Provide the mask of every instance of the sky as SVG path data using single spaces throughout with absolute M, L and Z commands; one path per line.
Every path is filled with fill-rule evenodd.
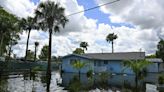
M 84 12 L 74 15 L 67 17 L 69 21 L 64 29 L 61 29 L 59 33 L 54 33 L 52 41 L 52 55 L 59 56 L 67 55 L 72 53 L 72 51 L 79 47 L 80 42 L 84 41 L 88 42 L 89 46 L 86 52 L 89 53 L 111 53 L 111 44 L 106 42 L 106 37 L 109 33 L 113 33 L 117 34 L 118 38 L 114 42 L 114 52 L 138 52 L 141 50 L 147 53 L 146 55 L 154 54 L 157 49 L 157 44 L 161 37 L 164 39 L 164 11 L 163 13 L 164 7 L 164 0 L 120 0 L 120 1 L 90 11 Z M 37 7 L 40 2 L 47 1 L 45 0 L 0 0 L 0 4 L 4 9 L 13 14 L 21 18 L 25 18 L 28 16 L 34 16 L 34 11 Z M 65 14 L 67 15 L 93 7 L 99 5 L 110 2 L 115 0 L 51 0 L 60 2 L 61 6 L 65 8 Z M 30 50 L 34 51 L 34 42 L 37 41 L 39 42 L 39 46 L 37 54 L 39 55 L 42 47 L 48 43 L 48 33 L 41 30 L 32 30 L 30 37 L 29 48 Z M 23 32 L 20 36 L 21 38 L 18 42 L 18 44 L 12 48 L 14 53 L 19 57 L 23 57 L 25 54 L 25 49 L 27 37 L 27 33 Z

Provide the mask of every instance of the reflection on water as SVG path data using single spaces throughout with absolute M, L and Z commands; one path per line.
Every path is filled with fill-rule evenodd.
M 60 75 L 61 74 L 57 71 L 53 71 L 51 77 L 50 92 L 68 92 L 65 90 L 69 90 L 71 92 L 75 92 L 84 91 L 89 92 L 87 91 L 94 92 L 99 89 L 104 90 L 111 92 L 116 92 L 114 91 L 118 90 L 122 92 L 134 92 L 134 90 L 136 91 L 135 87 L 134 76 L 132 75 L 125 76 L 121 75 L 116 75 L 110 76 L 105 74 L 99 75 L 101 74 L 97 74 L 91 77 L 90 77 L 85 74 L 81 74 L 79 80 L 78 74 L 70 73 L 64 73 Z M 47 91 L 47 87 L 46 72 L 34 72 L 32 73 L 23 73 L 11 74 L 0 75 L 0 92 L 45 92 Z M 146 83 L 157 84 L 158 84 L 158 75 L 156 74 L 148 74 L 148 76 L 143 79 L 144 80 L 139 81 L 139 91 L 137 92 L 145 92 L 145 87 Z
M 120 91 L 123 92 L 145 92 L 146 90 L 146 83 L 150 83 L 156 85 L 154 84 L 158 84 L 158 74 L 148 74 L 148 76 L 139 81 L 138 86 L 138 87 L 136 90 L 135 82 L 134 78 L 136 77 L 133 75 L 116 75 L 110 76 L 103 74 L 104 75 L 98 74 L 94 75 L 93 78 L 88 78 L 86 74 L 82 74 L 79 76 L 81 76 L 79 80 L 77 76 L 77 74 L 71 73 L 63 73 L 62 76 L 62 86 L 64 86 L 66 90 L 69 90 L 71 92 L 79 92 L 81 90 L 88 92 L 89 91 L 93 92 L 93 89 L 95 92 L 95 89 L 100 89 L 112 92 Z
M 0 83 L 0 92 L 46 92 L 46 84 L 47 86 L 46 79 L 46 73 L 44 72 L 39 72 L 35 74 L 27 74 L 27 73 L 16 75 L 1 76 Z M 60 79 L 60 76 L 58 72 L 56 71 L 54 72 L 52 72 L 52 76 L 50 88 L 50 92 L 56 92 L 56 90 L 61 90 L 64 88 L 58 86 L 56 81 Z

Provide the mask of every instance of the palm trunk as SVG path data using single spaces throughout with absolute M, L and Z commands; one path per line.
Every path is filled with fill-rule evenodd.
M 50 29 L 49 32 L 49 42 L 48 55 L 48 60 L 47 73 L 47 92 L 49 92 L 51 79 L 51 51 L 52 37 L 52 29 Z
M 46 78 L 47 82 L 47 87 L 46 92 L 50 92 L 50 88 L 51 78 L 49 77 Z M 50 73 L 50 75 L 51 75 L 51 74 Z
M 26 44 L 26 49 L 25 58 L 25 62 L 27 58 L 28 48 L 29 40 L 31 29 L 29 29 L 28 36 Z
M 112 53 L 114 53 L 113 42 L 112 40 Z
M 80 69 L 79 71 L 79 81 L 80 79 Z
M 49 32 L 49 42 L 48 55 L 48 61 L 47 74 L 51 74 L 51 50 L 52 38 L 52 29 L 50 29 Z
M 9 48 L 9 52 L 8 57 L 10 61 L 11 51 L 12 44 Z
M 36 45 L 35 47 L 35 51 L 34 62 L 36 61 Z
M 136 87 L 136 92 L 138 92 L 138 73 L 136 73 L 135 78 L 135 82 L 136 84 L 135 83 Z

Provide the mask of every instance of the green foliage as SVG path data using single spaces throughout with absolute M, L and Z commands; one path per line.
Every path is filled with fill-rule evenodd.
M 43 47 L 41 51 L 41 54 L 39 55 L 39 59 L 44 60 L 46 61 L 48 58 L 48 45 L 47 45 L 43 46 Z
M 164 73 L 163 73 L 159 75 L 158 80 L 159 84 L 164 84 Z
M 43 70 L 44 69 L 40 66 L 36 66 L 32 68 L 31 72 L 35 72 Z
M 73 54 L 81 54 L 79 55 L 84 54 L 84 50 L 80 48 L 76 48 L 73 52 Z
M 106 72 L 101 72 L 99 75 L 100 79 L 102 82 L 106 82 L 108 79 L 110 75 L 110 73 Z
M 113 34 L 115 33 L 111 33 L 107 35 L 106 40 L 107 42 L 111 42 L 119 37 L 116 36 L 118 35 Z
M 89 70 L 90 71 L 87 71 L 86 75 L 88 76 L 86 77 L 92 79 L 93 77 L 93 70 Z
M 81 48 L 82 46 L 83 50 L 86 49 L 86 51 L 88 46 L 89 46 L 87 42 L 81 42 L 80 45 Z
M 19 34 L 21 31 L 19 29 L 19 24 L 18 26 L 19 21 L 18 18 L 4 10 L 4 9 L 0 7 L 0 56 L 1 56 L 8 51 L 8 54 L 10 50 L 13 45 L 17 44 L 17 40 L 19 40 Z
M 39 26 L 39 28 L 40 28 L 44 31 L 48 31 L 49 33 L 49 41 L 48 56 L 49 56 L 48 61 L 47 74 L 49 74 L 50 76 L 51 72 L 51 52 L 52 38 L 52 34 L 55 32 L 59 32 L 61 27 L 64 28 L 66 23 L 68 22 L 68 20 L 64 14 L 65 10 L 63 7 L 61 7 L 59 3 L 56 3 L 52 1 L 48 0 L 49 1 L 42 2 L 39 4 L 35 12 L 36 17 L 35 15 L 35 17 L 36 21 Z
M 163 62 L 164 60 L 164 40 L 162 38 L 158 43 L 157 47 L 158 51 L 157 49 L 156 54 L 157 58 L 162 58 Z
M 38 25 L 36 24 L 36 20 L 32 17 L 27 17 L 26 19 L 24 18 L 23 17 L 19 23 L 20 27 L 22 30 L 26 30 L 28 33 L 29 29 L 31 31 L 33 29 L 38 29 Z
M 35 47 L 38 47 L 39 46 L 39 42 L 36 41 L 35 43 Z
M 98 88 L 107 89 L 109 88 L 108 81 L 109 76 L 110 78 L 110 73 L 106 72 L 102 72 L 98 74 L 98 81 L 97 86 Z
M 145 60 L 133 60 L 125 61 L 124 64 L 125 67 L 128 68 L 132 69 L 133 72 L 138 75 L 139 73 L 139 72 L 143 71 L 143 69 L 147 67 L 147 66 L 151 64 L 152 63 L 148 61 L 144 59 Z
M 35 55 L 33 51 L 29 50 L 27 52 L 27 60 L 33 60 L 34 59 L 34 55 Z
M 65 16 L 64 14 L 65 10 L 63 7 L 61 7 L 59 3 L 56 3 L 52 1 L 47 1 L 45 2 L 41 2 L 38 6 L 35 12 L 36 16 L 37 22 L 38 23 L 40 28 L 44 31 L 48 31 L 52 30 L 54 32 L 59 32 L 59 28 L 62 27 L 66 26 L 65 25 L 68 21 L 68 20 Z
M 156 55 L 155 54 L 151 54 L 153 55 L 146 56 L 146 58 L 156 58 Z
M 74 78 L 69 82 L 69 84 L 68 88 L 69 92 L 80 92 L 82 89 L 82 84 L 77 76 L 72 77 Z
M 112 54 L 114 51 L 113 43 L 115 43 L 113 41 L 119 37 L 113 33 L 111 33 L 107 35 L 106 40 L 106 41 L 110 43 L 111 41 L 112 47 Z
M 86 64 L 86 63 L 79 60 L 76 60 L 72 62 L 71 65 L 76 69 L 80 71 Z
M 146 74 L 146 70 L 145 72 L 143 72 L 146 67 L 152 63 L 146 60 L 147 59 L 143 59 L 141 60 L 129 60 L 124 62 L 124 66 L 127 68 L 129 68 L 135 73 L 135 77 L 136 89 L 138 88 L 138 80 L 139 80 L 143 79 Z
M 27 17 L 27 19 L 22 18 L 19 24 L 20 25 L 20 29 L 25 30 L 27 32 L 28 32 L 27 40 L 26 45 L 26 50 L 25 57 L 25 61 L 27 59 L 28 47 L 30 35 L 31 30 L 34 29 L 38 29 L 38 27 L 36 23 L 36 20 L 35 19 L 31 17 Z

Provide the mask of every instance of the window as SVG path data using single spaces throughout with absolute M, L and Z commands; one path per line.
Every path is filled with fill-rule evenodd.
M 96 61 L 94 61 L 94 66 L 96 66 Z
M 108 65 L 108 61 L 104 61 L 105 66 L 107 63 Z

